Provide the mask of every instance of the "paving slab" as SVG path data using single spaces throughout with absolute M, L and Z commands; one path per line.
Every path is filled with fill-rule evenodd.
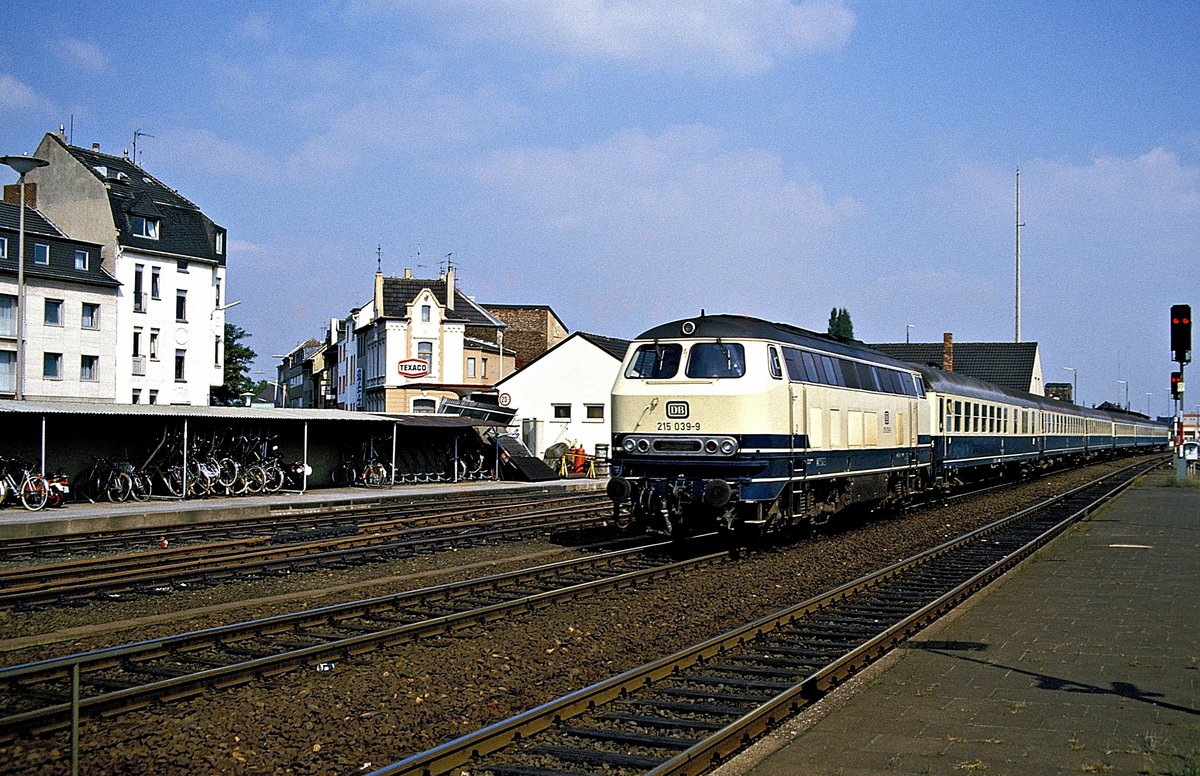
M 1195 774 L 1200 772 L 1200 489 L 1162 486 L 1162 478 L 1149 476 L 1079 524 L 943 620 L 718 771 L 718 776 L 764 776 L 880 774 Z

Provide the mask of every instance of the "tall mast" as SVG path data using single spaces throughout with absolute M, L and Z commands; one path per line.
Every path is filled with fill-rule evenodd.
M 1020 230 L 1024 226 L 1020 218 L 1020 188 L 1019 149 L 1016 171 L 1015 238 L 1015 340 L 1018 344 L 1021 340 L 1021 251 Z

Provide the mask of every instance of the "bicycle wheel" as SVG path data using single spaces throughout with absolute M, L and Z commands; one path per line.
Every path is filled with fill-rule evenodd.
M 367 487 L 378 488 L 384 484 L 386 471 L 382 464 L 376 462 L 365 465 L 363 472 L 363 482 Z
M 245 469 L 246 491 L 252 494 L 258 494 L 264 491 L 266 484 L 266 472 L 263 466 L 259 464 L 253 464 Z
M 282 489 L 285 479 L 285 474 L 281 466 L 273 463 L 265 466 L 265 491 L 269 493 L 274 493 Z
M 105 496 L 110 502 L 117 503 L 126 501 L 129 498 L 133 485 L 132 479 L 128 472 L 121 471 L 113 473 L 105 490 Z
M 48 499 L 49 485 L 45 479 L 39 476 L 27 475 L 21 486 L 21 500 L 26 509 L 33 511 L 39 511 L 45 506 Z
M 148 501 L 152 494 L 152 480 L 147 472 L 141 471 L 131 475 L 132 483 L 130 495 L 135 501 L 142 502 Z
M 238 479 L 239 468 L 237 462 L 230 458 L 221 458 L 219 465 L 218 481 L 220 485 L 228 489 L 233 489 Z

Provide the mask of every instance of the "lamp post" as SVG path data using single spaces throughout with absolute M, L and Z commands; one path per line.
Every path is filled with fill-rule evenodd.
M 1124 380 L 1117 380 L 1117 384 L 1125 386 L 1125 409 L 1128 410 L 1128 381 Z M 1120 393 L 1118 393 L 1118 405 L 1120 402 Z
M 1076 368 L 1070 367 L 1064 367 L 1065 371 L 1072 371 L 1073 380 L 1072 385 L 1073 385 L 1072 398 L 1074 404 L 1081 406 L 1077 391 L 1077 372 Z
M 19 401 L 24 398 L 25 339 L 25 291 L 24 272 L 25 250 L 25 177 L 27 173 L 39 167 L 48 165 L 47 161 L 33 157 L 15 156 L 8 155 L 0 157 L 0 162 L 12 168 L 19 175 L 18 184 L 20 191 L 18 236 L 18 272 L 16 321 L 17 350 L 14 398 Z

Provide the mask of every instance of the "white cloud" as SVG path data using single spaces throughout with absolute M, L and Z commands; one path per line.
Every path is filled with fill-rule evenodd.
M 849 41 L 856 17 L 842 0 L 705 0 L 685 3 L 627 0 L 459 0 L 436 4 L 438 16 L 444 20 L 448 6 L 458 8 L 455 23 L 465 36 L 507 39 L 520 45 L 541 49 L 549 47 L 569 56 L 594 60 L 615 60 L 658 71 L 682 72 L 730 72 L 741 75 L 770 69 L 778 60 L 815 51 L 840 49 Z M 420 13 L 422 7 L 405 0 L 398 0 L 398 4 Z
M 0 106 L 4 106 L 9 113 L 28 112 L 44 113 L 53 111 L 53 104 L 47 99 L 22 82 L 8 74 L 0 74 Z
M 268 178 L 278 174 L 279 165 L 257 150 L 221 136 L 210 130 L 184 127 L 176 127 L 154 131 L 154 139 L 146 142 L 153 145 L 146 148 L 153 158 L 169 158 L 172 165 L 198 173 L 241 179 Z
M 50 45 L 52 49 L 67 63 L 90 71 L 97 72 L 105 69 L 108 64 L 108 55 L 98 46 L 90 42 L 70 37 L 62 37 L 54 40 Z

